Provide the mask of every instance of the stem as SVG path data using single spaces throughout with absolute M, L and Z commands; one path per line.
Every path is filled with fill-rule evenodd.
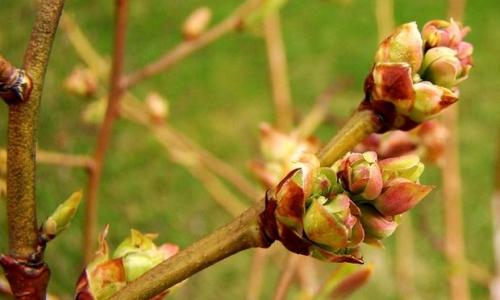
M 9 226 L 9 251 L 11 256 L 18 259 L 27 259 L 32 253 L 37 253 L 38 235 L 38 225 L 36 219 L 35 172 L 37 121 L 45 74 L 53 41 L 62 9 L 64 5 L 64 0 L 47 0 L 41 2 L 24 59 L 24 68 L 33 81 L 33 87 L 30 98 L 25 102 L 9 105 L 8 137 L 7 178 L 7 215 Z
M 298 267 L 301 260 L 300 256 L 293 253 L 289 253 L 289 255 L 282 271 L 279 277 L 279 281 L 276 286 L 276 290 L 274 291 L 272 299 L 275 300 L 285 300 L 295 275 L 297 267 Z
M 276 118 L 276 128 L 284 132 L 287 132 L 291 130 L 293 125 L 293 113 L 292 109 L 287 67 L 285 48 L 283 44 L 283 39 L 281 31 L 281 27 L 279 13 L 275 12 L 267 17 L 264 21 L 264 30 L 269 68 Z
M 215 263 L 239 252 L 254 247 L 269 247 L 269 244 L 263 240 L 257 220 L 259 215 L 264 209 L 264 200 L 249 209 L 230 223 L 191 245 L 185 249 L 147 272 L 136 280 L 127 285 L 110 298 L 110 300 L 149 299 L 156 295 Z
M 322 166 L 331 166 L 335 161 L 339 159 L 367 136 L 377 131 L 382 127 L 378 116 L 371 109 L 358 109 L 347 122 L 328 143 L 324 148 L 319 151 L 317 155 Z
M 113 125 L 119 113 L 120 101 L 123 91 L 120 85 L 120 81 L 122 74 L 127 20 L 128 0 L 116 0 L 115 31 L 114 53 L 111 74 L 111 78 L 107 109 L 105 115 L 99 134 L 94 156 L 95 160 L 94 168 L 91 169 L 88 187 L 88 197 L 86 201 L 84 243 L 84 253 L 85 261 L 88 262 L 91 256 L 95 238 L 94 236 L 97 219 L 97 198 L 101 174 L 106 152 L 107 151 L 112 132 Z
M 450 138 L 444 151 L 444 155 L 446 158 L 442 167 L 442 188 L 445 224 L 445 239 L 444 248 L 446 257 L 450 265 L 450 270 L 448 277 L 449 291 L 451 299 L 465 300 L 470 299 L 468 280 L 466 272 L 466 267 L 465 248 L 463 236 L 462 202 L 461 197 L 461 182 L 459 164 L 458 130 L 457 126 L 458 122 L 458 106 L 451 106 L 443 115 L 443 122 L 450 132 Z
M 375 6 L 375 12 L 377 24 L 378 34 L 378 40 L 381 41 L 386 37 L 389 36 L 395 27 L 394 14 L 394 0 L 377 0 Z

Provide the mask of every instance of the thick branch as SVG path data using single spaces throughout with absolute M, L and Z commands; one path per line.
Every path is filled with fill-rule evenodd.
M 264 209 L 264 201 L 263 201 L 249 209 L 240 216 L 227 225 L 217 230 L 211 234 L 195 243 L 149 271 L 139 278 L 126 286 L 109 299 L 113 300 L 144 299 L 149 299 L 156 295 L 215 263 L 239 252 L 254 247 L 269 247 L 268 243 L 264 241 L 257 222 L 258 216 Z
M 46 0 L 41 3 L 25 56 L 24 61 L 24 68 L 33 81 L 33 87 L 30 98 L 24 102 L 9 104 L 8 140 L 7 177 L 7 214 L 9 225 L 9 251 L 13 258 L 26 259 L 32 254 L 37 252 L 37 243 L 38 234 L 36 216 L 35 181 L 35 164 L 37 121 L 45 74 L 51 50 L 52 44 L 58 24 L 59 19 L 65 0 Z

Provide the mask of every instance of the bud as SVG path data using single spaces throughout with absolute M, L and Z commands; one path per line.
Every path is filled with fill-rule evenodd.
M 89 69 L 78 67 L 76 67 L 64 81 L 63 86 L 68 92 L 83 96 L 90 97 L 94 95 L 97 89 L 98 85 L 98 81 L 96 77 Z
M 458 94 L 447 88 L 435 85 L 427 81 L 423 81 L 414 85 L 415 97 L 414 106 L 408 115 L 409 119 L 418 124 L 422 123 L 433 118 L 441 113 L 446 108 L 457 101 L 458 101 Z
M 212 16 L 211 10 L 207 7 L 200 7 L 190 14 L 183 24 L 182 29 L 183 34 L 185 38 L 189 40 L 194 39 L 198 37 L 205 31 L 209 24 Z
M 316 244 L 326 246 L 330 249 L 336 249 L 340 250 L 349 248 L 354 249 L 363 241 L 364 235 L 361 223 L 357 221 L 360 216 L 357 209 L 354 204 L 351 204 L 351 200 L 345 195 L 337 195 L 329 199 L 322 196 L 312 199 L 311 203 L 307 209 L 304 218 L 304 232 L 311 241 Z
M 323 172 L 330 168 L 320 168 L 318 174 L 321 180 L 316 180 L 303 175 L 301 169 L 297 169 L 289 173 L 280 183 L 274 191 L 268 191 L 266 198 L 266 209 L 259 215 L 259 222 L 269 240 L 279 240 L 289 250 L 298 254 L 309 255 L 322 260 L 334 262 L 341 262 L 362 263 L 362 256 L 359 246 L 364 236 L 363 230 L 358 220 L 360 215 L 359 210 L 347 196 L 332 194 L 331 191 L 336 189 L 336 182 L 323 182 L 332 176 L 330 171 Z M 311 197 L 305 198 L 303 180 L 311 180 L 322 185 L 319 187 L 315 186 L 311 189 L 317 192 L 322 191 L 326 194 L 311 193 Z
M 299 138 L 295 132 L 286 134 L 276 129 L 268 124 L 262 124 L 259 129 L 261 138 L 260 149 L 263 157 L 263 161 L 252 161 L 250 165 L 250 169 L 266 188 L 277 185 L 282 178 L 291 170 L 303 165 L 296 156 L 296 152 L 305 151 L 313 153 L 318 152 L 320 144 L 318 140 L 313 138 Z
M 82 196 L 82 190 L 79 190 L 71 195 L 65 202 L 58 206 L 54 213 L 42 224 L 40 231 L 41 236 L 44 241 L 47 242 L 53 239 L 64 230 L 69 226 L 73 218 L 80 203 Z
M 457 51 L 446 47 L 435 47 L 426 52 L 423 64 L 421 70 L 419 71 L 422 78 L 442 87 L 449 88 L 453 87 L 467 78 L 471 65 L 462 66 L 461 62 L 457 56 Z
M 387 181 L 384 185 L 384 187 L 380 196 L 372 202 L 374 207 L 384 216 L 393 216 L 401 214 L 409 210 L 419 203 L 433 188 L 433 186 L 427 186 L 412 182 L 410 180 L 403 178 L 396 178 Z
M 370 203 L 366 203 L 359 206 L 361 212 L 361 216 L 360 220 L 365 231 L 365 237 L 364 241 L 365 243 L 381 247 L 383 247 L 380 241 L 381 240 L 386 238 L 393 234 L 399 224 L 400 217 L 399 215 L 393 216 L 384 216 L 374 207 Z
M 379 161 L 378 163 L 383 175 L 383 179 L 384 183 L 392 179 L 399 178 L 404 178 L 413 182 L 417 182 L 420 176 L 424 170 L 424 166 L 417 155 L 407 155 L 398 157 L 388 158 Z
M 351 199 L 355 200 L 372 200 L 380 195 L 382 188 L 382 176 L 380 168 L 377 162 L 377 153 L 370 151 L 363 153 L 349 153 L 334 166 L 338 173 L 339 178 L 342 183 L 344 189 L 350 193 Z
M 442 20 L 434 20 L 427 23 L 423 26 L 422 32 L 422 36 L 426 50 L 430 48 L 443 46 L 448 47 L 452 49 L 457 49 L 461 42 L 464 36 L 470 31 L 470 27 L 460 28 L 462 27 L 451 18 L 450 22 Z
M 402 25 L 396 28 L 393 34 L 385 39 L 380 45 L 375 55 L 374 60 L 375 64 L 382 63 L 404 63 L 408 65 L 411 71 L 411 75 L 414 75 L 419 69 L 421 65 L 423 57 L 422 39 L 417 27 L 416 22 L 410 22 Z
M 145 102 L 147 111 L 151 119 L 155 124 L 159 124 L 163 123 L 166 118 L 168 114 L 168 102 L 159 94 L 155 92 L 150 92 L 146 97 Z
M 113 255 L 109 258 L 109 250 L 106 240 L 107 230 L 107 226 L 100 237 L 100 248 L 96 253 L 94 258 L 87 267 L 80 278 L 77 285 L 76 299 L 106 299 L 115 293 L 129 282 L 137 278 L 155 266 L 179 251 L 178 245 L 164 244 L 158 248 L 152 241 L 158 236 L 155 234 L 143 234 L 136 230 L 132 229 L 130 237 L 126 239 L 118 246 Z M 163 296 L 170 290 L 162 292 Z
M 392 35 L 382 42 L 375 56 L 372 70 L 366 79 L 364 88 L 366 95 L 365 101 L 361 104 L 361 109 L 371 109 L 380 116 L 383 121 L 380 133 L 392 129 L 410 130 L 427 120 L 435 116 L 443 109 L 458 100 L 458 92 L 456 85 L 466 79 L 472 66 L 472 45 L 461 40 L 468 33 L 468 28 L 463 29 L 456 22 L 434 21 L 425 24 L 421 36 L 418 32 L 415 23 L 409 23 L 398 27 Z
M 123 258 L 123 264 L 126 276 L 126 281 L 129 282 L 137 278 L 141 275 L 174 254 L 179 250 L 178 246 L 171 244 L 165 244 L 160 247 L 156 246 L 153 241 L 157 236 L 157 234 L 143 234 L 137 230 L 131 229 L 131 236 L 123 241 L 117 248 L 113 254 L 113 258 Z

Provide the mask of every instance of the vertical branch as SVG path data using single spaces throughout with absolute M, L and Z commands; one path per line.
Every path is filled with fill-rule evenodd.
M 397 288 L 399 293 L 399 298 L 405 300 L 416 299 L 414 283 L 413 269 L 414 265 L 414 237 L 411 214 L 406 214 L 396 233 L 396 252 L 395 259 Z
M 395 27 L 394 14 L 394 0 L 377 0 L 376 3 L 375 12 L 377 24 L 378 34 L 379 41 L 382 41 L 385 37 L 389 35 Z
M 9 105 L 7 176 L 7 215 L 9 226 L 9 252 L 13 258 L 24 259 L 37 252 L 37 243 L 38 233 L 36 217 L 35 180 L 36 135 L 38 115 L 44 80 L 53 41 L 62 9 L 64 5 L 64 0 L 47 0 L 41 2 L 24 59 L 24 68 L 33 81 L 33 87 L 30 98 L 25 102 L 15 103 Z
M 459 106 L 456 105 L 449 108 L 443 115 L 442 121 L 449 131 L 450 137 L 444 152 L 445 161 L 442 167 L 443 198 L 445 218 L 445 253 L 450 265 L 450 270 L 448 278 L 449 288 L 449 294 L 451 299 L 464 300 L 470 299 L 468 280 L 466 270 L 465 248 L 463 234 L 463 216 L 461 190 L 462 185 L 459 166 L 460 162 L 459 155 L 458 110 Z M 460 22 L 464 14 L 465 1 L 449 0 L 449 8 L 448 15 Z
M 93 246 L 95 229 L 97 220 L 97 199 L 101 174 L 106 152 L 108 147 L 113 125 L 119 113 L 120 100 L 123 94 L 123 90 L 120 85 L 123 66 L 128 4 L 128 0 L 116 0 L 115 25 L 114 47 L 110 86 L 108 98 L 108 103 L 103 122 L 101 126 L 95 151 L 95 161 L 94 168 L 91 169 L 88 187 L 88 197 L 86 202 L 84 244 L 84 253 L 85 261 L 89 260 L 91 255 Z
M 463 237 L 463 227 L 461 191 L 461 181 L 459 163 L 458 134 L 457 126 L 458 122 L 458 111 L 457 106 L 453 106 L 443 114 L 443 122 L 450 132 L 450 137 L 444 151 L 444 155 L 446 159 L 442 167 L 442 186 L 445 223 L 445 239 L 444 243 L 445 253 L 450 265 L 450 269 L 448 277 L 449 289 L 451 299 L 465 300 L 470 298 L 465 262 L 465 249 Z
M 276 127 L 283 132 L 287 132 L 291 130 L 292 126 L 293 114 L 292 110 L 287 68 L 286 57 L 281 30 L 279 13 L 275 12 L 267 17 L 264 21 L 264 31 L 267 49 L 267 53 L 270 73 L 271 84 L 276 116 Z
M 490 284 L 490 289 L 491 299 L 500 299 L 500 138 L 498 136 L 496 146 L 496 156 L 495 175 L 494 188 L 493 195 L 491 201 L 493 224 L 493 237 L 494 259 L 495 263 L 494 272 L 494 277 Z

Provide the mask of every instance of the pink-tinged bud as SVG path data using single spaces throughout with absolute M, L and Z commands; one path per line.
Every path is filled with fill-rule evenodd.
M 106 227 L 100 237 L 100 248 L 96 253 L 94 258 L 85 269 L 77 284 L 76 299 L 104 299 L 108 298 L 128 283 L 179 251 L 178 246 L 171 244 L 165 244 L 159 247 L 154 244 L 153 239 L 158 235 L 154 234 L 143 234 L 136 230 L 131 229 L 131 236 L 123 241 L 117 248 L 111 259 L 109 256 L 109 249 L 106 240 L 108 227 Z
M 435 85 L 427 81 L 423 81 L 414 85 L 415 95 L 415 102 L 413 107 L 409 114 L 409 118 L 416 123 L 421 123 L 430 119 L 436 116 L 444 109 L 457 101 L 458 101 L 458 93 L 446 88 Z
M 433 84 L 447 88 L 453 87 L 467 78 L 471 66 L 469 65 L 463 67 L 457 55 L 457 51 L 446 47 L 435 47 L 426 52 L 422 67 L 419 71 L 422 79 L 432 82 Z
M 261 142 L 260 146 L 263 158 L 263 161 L 252 161 L 250 165 L 250 169 L 263 184 L 267 188 L 277 185 L 284 176 L 291 170 L 303 166 L 303 163 L 297 160 L 296 153 L 300 151 L 306 151 L 312 153 L 319 151 L 320 145 L 319 139 L 311 138 L 304 139 L 299 137 L 294 132 L 286 134 L 267 124 L 262 124 L 260 127 Z
M 385 185 L 381 195 L 372 202 L 375 208 L 384 216 L 393 216 L 401 214 L 411 209 L 423 199 L 433 188 L 433 186 L 427 186 L 412 182 L 410 180 L 403 178 L 396 178 L 388 181 Z
M 463 37 L 470 31 L 470 27 L 460 28 L 462 27 L 451 18 L 450 22 L 442 20 L 434 20 L 427 23 L 423 26 L 422 33 L 422 38 L 424 41 L 425 48 L 426 50 L 430 48 L 443 46 L 448 47 L 453 49 L 457 49 L 458 45 L 462 42 Z
M 397 227 L 399 223 L 400 216 L 385 216 L 383 215 L 369 203 L 360 205 L 361 217 L 360 219 L 364 230 L 366 235 L 364 241 L 366 243 L 378 246 L 382 246 L 382 244 L 378 241 L 384 239 L 393 234 Z
M 77 283 L 75 299 L 80 299 L 84 300 L 89 299 L 104 299 L 108 298 L 124 286 L 126 285 L 126 277 L 121 258 L 115 259 L 109 259 L 109 249 L 106 239 L 108 231 L 108 225 L 99 236 L 100 246 L 94 257 L 84 270 Z
M 359 222 L 360 211 L 346 195 L 320 195 L 314 194 L 306 200 L 301 182 L 302 178 L 301 169 L 296 169 L 288 174 L 273 191 L 269 190 L 266 196 L 266 209 L 259 215 L 259 224 L 266 235 L 266 239 L 271 241 L 278 240 L 289 250 L 295 253 L 314 257 L 323 260 L 334 262 L 341 262 L 362 263 L 362 256 L 359 246 L 364 236 L 363 230 Z M 323 180 L 329 178 L 324 175 Z M 335 182 L 327 184 L 333 186 Z
M 394 33 L 383 41 L 376 52 L 374 60 L 375 63 L 405 63 L 409 65 L 411 71 L 409 72 L 413 75 L 418 71 L 422 63 L 423 55 L 422 39 L 415 22 L 411 22 L 402 25 L 395 29 Z
M 370 151 L 363 153 L 348 153 L 336 166 L 339 178 L 345 190 L 349 192 L 353 200 L 372 200 L 380 195 L 382 188 L 382 176 L 380 168 L 377 162 L 377 156 L 375 152 Z

